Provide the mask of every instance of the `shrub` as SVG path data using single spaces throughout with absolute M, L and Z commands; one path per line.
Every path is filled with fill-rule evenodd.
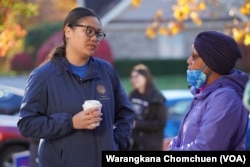
M 131 69 L 137 64 L 142 63 L 149 67 L 150 70 L 153 76 L 157 76 L 174 75 L 186 75 L 187 66 L 187 62 L 186 59 L 121 59 L 115 61 L 115 65 L 114 65 L 117 71 L 121 77 L 128 77 L 130 74 Z
M 106 39 L 104 39 L 100 44 L 98 48 L 96 50 L 94 54 L 95 57 L 101 58 L 107 61 L 111 64 L 114 65 L 114 60 L 112 50 L 110 46 L 110 45 Z
M 25 53 L 20 53 L 15 55 L 14 55 L 10 63 L 11 63 L 10 66 L 11 70 L 18 72 L 28 71 L 32 70 L 33 66 L 31 56 L 29 54 Z
M 36 66 L 39 66 L 46 58 L 51 51 L 57 46 L 62 43 L 62 37 L 63 39 L 62 33 L 63 32 L 59 31 L 57 32 L 51 36 L 48 40 L 46 40 L 38 50 L 36 58 Z
M 25 51 L 31 55 L 34 61 L 36 58 L 34 57 L 38 54 L 37 53 L 38 50 L 45 41 L 56 32 L 62 29 L 62 23 L 60 22 L 56 23 L 43 23 L 36 26 L 28 30 L 27 36 L 26 36 L 24 45 L 25 49 Z

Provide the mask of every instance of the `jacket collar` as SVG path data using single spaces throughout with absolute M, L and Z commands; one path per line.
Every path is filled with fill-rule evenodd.
M 197 94 L 196 93 L 194 97 L 197 98 L 205 98 L 211 93 L 222 87 L 225 87 L 225 84 L 228 88 L 229 87 L 233 88 L 231 84 L 228 79 L 227 80 L 228 75 L 225 75 L 221 76 L 212 83 L 208 85 L 206 85 L 204 89 L 202 91 L 198 91 Z M 225 80 L 226 78 L 226 82 Z
M 89 67 L 85 78 L 83 79 L 86 80 L 92 79 L 99 78 L 101 74 L 100 67 L 97 63 L 95 59 L 91 56 L 88 62 L 89 63 Z M 63 68 L 61 68 L 61 74 L 65 72 L 71 72 L 69 73 L 73 74 L 71 68 L 70 69 L 70 64 L 66 57 L 61 57 L 60 60 L 60 62 Z

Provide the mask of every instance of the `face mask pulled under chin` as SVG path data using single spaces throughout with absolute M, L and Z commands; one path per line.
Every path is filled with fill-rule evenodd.
M 193 88 L 199 89 L 205 85 L 206 83 L 207 77 L 205 73 L 203 72 L 206 67 L 205 67 L 201 70 L 187 70 L 187 83 L 189 87 L 195 87 Z

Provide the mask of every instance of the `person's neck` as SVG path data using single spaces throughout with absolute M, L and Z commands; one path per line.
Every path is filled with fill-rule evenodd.
M 141 94 L 145 94 L 145 88 L 141 87 L 143 88 L 139 88 L 137 91 Z
M 205 84 L 209 85 L 219 78 L 221 75 L 217 73 L 213 72 L 207 80 L 207 83 Z
M 66 49 L 66 57 L 70 64 L 72 64 L 76 66 L 82 66 L 86 64 L 88 62 L 89 58 L 87 55 L 86 58 L 84 56 L 78 55 L 77 54 Z

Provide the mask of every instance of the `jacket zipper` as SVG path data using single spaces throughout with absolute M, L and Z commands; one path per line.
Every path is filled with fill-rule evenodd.
M 194 99 L 191 104 L 190 108 L 184 118 L 181 125 L 181 129 L 179 131 L 179 136 L 178 143 L 178 147 L 182 142 L 183 130 L 183 126 L 185 122 L 185 121 L 189 114 L 192 110 L 194 106 L 195 102 L 195 99 Z

